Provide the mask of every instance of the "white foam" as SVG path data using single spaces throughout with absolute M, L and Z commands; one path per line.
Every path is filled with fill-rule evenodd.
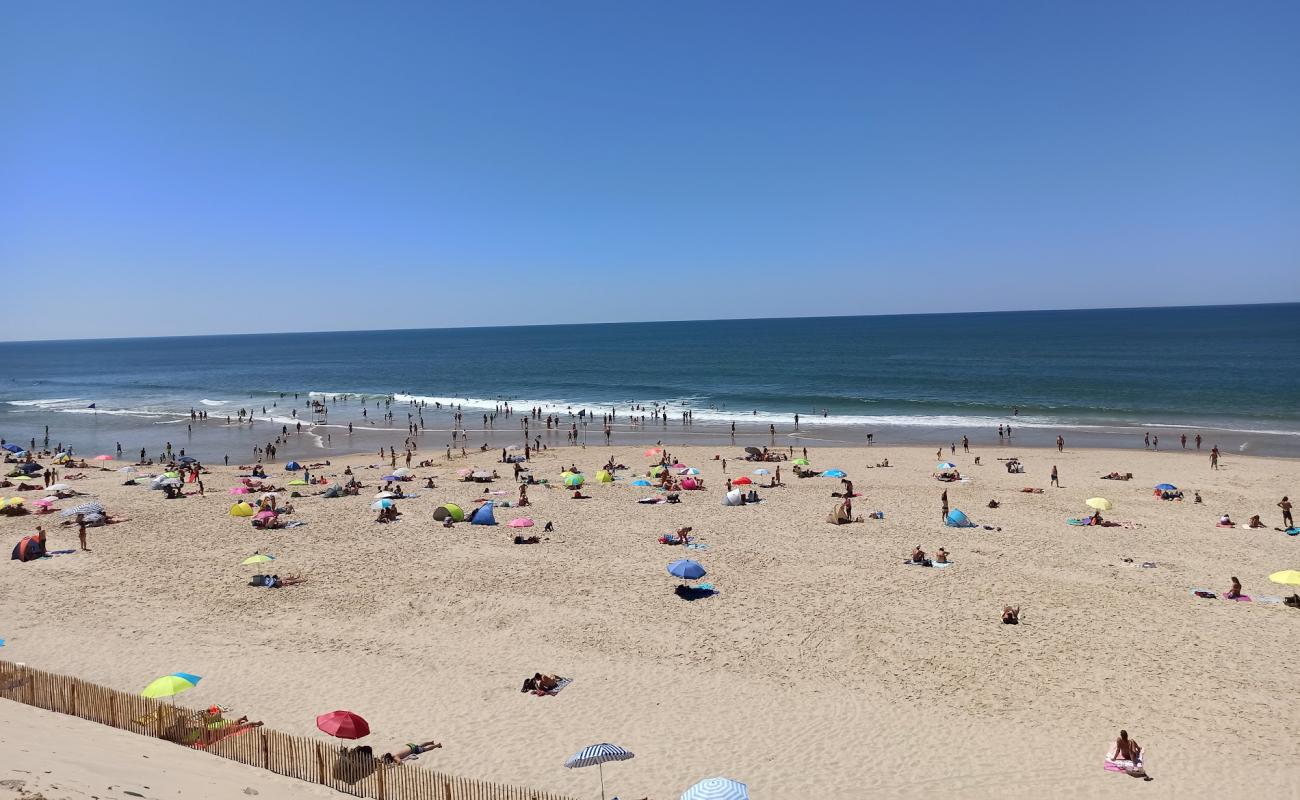
M 229 404 L 234 401 L 215 400 L 207 399 L 203 399 L 199 401 L 202 405 L 211 406 L 221 406 Z
M 51 408 L 76 402 L 83 402 L 82 398 L 52 398 L 48 399 L 20 400 L 8 401 L 10 405 L 25 407 Z

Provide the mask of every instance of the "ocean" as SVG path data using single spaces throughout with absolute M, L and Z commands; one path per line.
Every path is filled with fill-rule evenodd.
M 585 408 L 596 419 L 579 430 L 587 444 L 604 444 L 601 414 L 615 413 L 612 442 L 730 442 L 734 422 L 737 443 L 847 445 L 906 443 L 945 444 L 968 434 L 973 441 L 996 442 L 998 425 L 1012 425 L 1015 442 L 1046 445 L 1062 434 L 1071 445 L 1140 446 L 1146 432 L 1160 437 L 1162 449 L 1179 446 L 1179 434 L 1200 434 L 1227 451 L 1300 456 L 1300 303 L 1266 305 L 634 323 L 0 343 L 8 377 L 0 391 L 0 437 L 26 445 L 35 440 L 73 446 L 80 454 L 158 452 L 166 441 L 200 458 L 243 459 L 286 427 L 293 433 L 280 453 L 314 457 L 402 444 L 408 420 L 423 421 L 421 449 L 440 450 L 451 442 L 452 404 L 461 406 L 470 446 L 522 443 L 519 415 L 482 422 L 504 403 L 559 415 L 565 431 Z M 667 407 L 669 420 L 629 426 L 631 407 Z M 328 416 L 312 414 L 309 400 L 327 400 Z M 237 423 L 240 408 L 252 410 L 252 425 Z M 191 421 L 190 410 L 209 412 L 208 421 Z M 565 443 L 557 430 L 543 440 Z

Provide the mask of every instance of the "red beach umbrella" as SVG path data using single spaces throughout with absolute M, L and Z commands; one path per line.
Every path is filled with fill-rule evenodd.
M 326 714 L 320 715 L 315 719 L 318 729 L 332 736 L 344 739 L 358 739 L 369 735 L 370 731 L 368 723 L 358 715 L 348 711 L 338 710 Z
M 748 485 L 754 483 L 749 477 L 742 476 L 732 481 L 733 485 Z

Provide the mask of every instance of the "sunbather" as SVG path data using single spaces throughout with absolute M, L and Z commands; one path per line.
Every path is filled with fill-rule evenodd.
M 1126 774 L 1135 777 L 1140 777 L 1146 780 L 1152 780 L 1144 771 L 1142 760 L 1142 748 L 1133 740 L 1129 738 L 1126 730 L 1121 730 L 1119 736 L 1107 757 L 1108 761 L 1122 768 Z
M 562 677 L 552 674 L 535 673 L 533 677 L 525 679 L 521 692 L 537 692 L 546 693 L 555 690 L 563 679 Z
M 387 765 L 397 764 L 428 751 L 443 747 L 439 742 L 430 740 L 422 743 L 408 743 L 394 752 L 384 754 L 380 760 Z
M 1003 624 L 1014 625 L 1018 625 L 1019 619 L 1020 607 L 1016 607 L 1004 606 L 1001 620 Z
M 1230 518 L 1229 514 L 1226 511 L 1220 518 L 1217 524 L 1220 527 L 1228 528 L 1235 527 L 1235 525 Z
M 1228 599 L 1236 599 L 1242 597 L 1242 587 L 1236 575 L 1231 578 L 1231 588 L 1223 595 Z
M 283 578 L 277 575 L 255 575 L 249 582 L 249 586 L 269 588 L 280 588 L 288 586 L 297 585 L 306 581 L 304 577 L 293 575 L 288 575 Z
M 1252 515 L 1245 527 L 1251 529 L 1259 529 L 1267 527 L 1261 520 L 1260 515 Z
M 910 558 L 915 563 L 924 563 L 926 560 L 926 554 L 918 543 L 912 552 Z
M 935 554 L 934 562 L 944 564 L 948 563 L 948 552 L 941 546 Z

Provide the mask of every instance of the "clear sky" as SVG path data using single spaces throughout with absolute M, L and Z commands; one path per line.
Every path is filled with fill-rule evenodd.
M 42 312 L 3 338 L 66 337 L 1279 301 L 1300 299 L 1300 2 L 1265 2 L 669 2 L 39 2 L 5 2 L 0 30 L 0 264 L 8 301 Z

